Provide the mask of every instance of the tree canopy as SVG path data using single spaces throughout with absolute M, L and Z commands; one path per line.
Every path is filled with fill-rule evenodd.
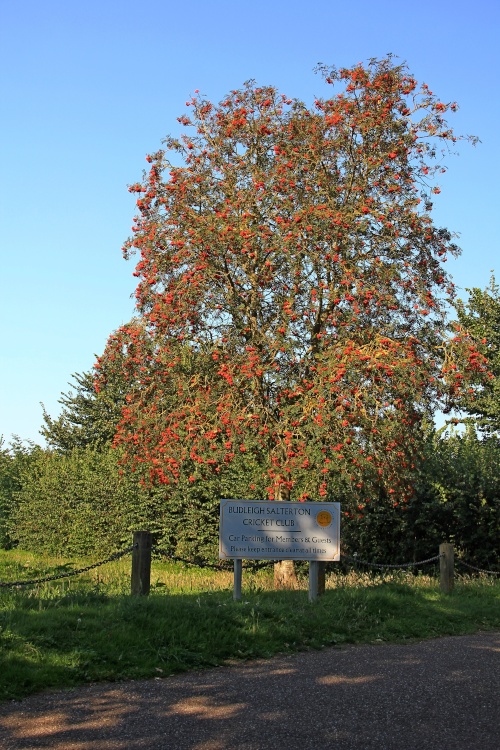
M 446 409 L 466 390 L 469 376 L 484 373 L 486 361 L 459 323 L 451 332 L 445 316 L 455 290 L 442 264 L 459 251 L 449 231 L 432 223 L 432 197 L 441 191 L 435 179 L 445 168 L 442 155 L 458 140 L 444 117 L 457 104 L 441 102 L 424 83 L 421 87 L 405 67 L 388 59 L 346 69 L 318 68 L 329 93 L 310 106 L 251 80 L 215 105 L 196 92 L 179 122 L 187 130 L 179 138 L 167 137 L 164 148 L 147 157 L 151 169 L 130 190 L 138 196 L 132 236 L 124 245 L 125 256 L 140 255 L 136 268 L 138 320 L 112 334 L 100 363 L 102 368 L 119 359 L 129 393 L 115 442 L 126 447 L 125 459 L 165 485 L 187 475 L 193 483 L 214 472 L 220 473 L 242 453 L 266 474 L 270 498 L 321 499 L 342 479 L 367 503 L 375 487 L 390 497 L 405 496 L 419 447 L 421 420 L 439 407 Z
M 45 439 L 49 447 L 64 453 L 76 448 L 84 448 L 88 446 L 100 449 L 111 444 L 121 417 L 122 407 L 125 403 L 126 382 L 116 377 L 117 367 L 112 371 L 108 368 L 106 372 L 106 386 L 96 390 L 96 374 L 94 370 L 72 374 L 73 382 L 68 385 L 75 389 L 61 395 L 59 402 L 63 408 L 58 418 L 52 418 L 43 406 L 43 424 L 39 432 Z
M 470 296 L 466 305 L 462 300 L 457 300 L 458 317 L 461 324 L 472 332 L 479 344 L 480 350 L 486 358 L 488 363 L 489 375 L 488 379 L 481 378 L 474 386 L 466 391 L 460 403 L 460 408 L 472 416 L 476 425 L 486 434 L 500 434 L 500 288 L 492 274 L 489 285 L 483 290 L 476 288 L 468 290 Z

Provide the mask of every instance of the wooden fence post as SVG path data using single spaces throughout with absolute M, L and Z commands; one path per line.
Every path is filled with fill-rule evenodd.
M 150 589 L 151 558 L 152 540 L 152 536 L 150 532 L 146 531 L 136 531 L 133 536 L 133 542 L 131 580 L 131 595 L 141 595 L 148 596 Z
M 443 593 L 449 593 L 453 590 L 454 582 L 454 548 L 452 544 L 446 543 L 442 543 L 439 548 L 440 560 L 440 588 Z

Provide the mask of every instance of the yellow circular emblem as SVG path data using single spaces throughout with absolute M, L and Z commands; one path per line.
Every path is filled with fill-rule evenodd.
M 316 520 L 319 526 L 324 527 L 329 526 L 332 522 L 332 515 L 329 511 L 323 510 L 318 512 L 316 516 Z

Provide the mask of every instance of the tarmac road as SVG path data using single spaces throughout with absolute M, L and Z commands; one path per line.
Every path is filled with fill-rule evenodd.
M 258 750 L 432 750 L 500 750 L 500 633 L 484 633 L 469 636 L 451 637 L 403 645 L 346 646 L 252 662 L 160 679 L 91 685 L 70 690 L 47 693 L 0 705 L 0 747 L 4 750 L 34 750 L 39 747 L 60 750 Z

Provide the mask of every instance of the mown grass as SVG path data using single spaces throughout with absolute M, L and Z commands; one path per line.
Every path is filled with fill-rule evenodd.
M 308 602 L 305 576 L 298 591 L 272 591 L 272 571 L 244 572 L 242 602 L 232 602 L 232 573 L 188 568 L 180 564 L 155 562 L 152 571 L 152 595 L 133 599 L 129 594 L 130 557 L 76 577 L 26 588 L 0 589 L 0 699 L 16 699 L 46 688 L 66 687 L 91 681 L 168 676 L 173 673 L 223 664 L 238 659 L 269 657 L 274 654 L 348 643 L 395 642 L 500 628 L 500 581 L 487 578 L 458 578 L 453 594 L 441 595 L 436 578 L 396 572 L 385 576 L 363 573 L 329 574 L 325 595 L 312 605 Z M 69 570 L 86 563 L 39 557 L 18 551 L 0 552 L 0 581 L 24 580 L 48 573 Z

